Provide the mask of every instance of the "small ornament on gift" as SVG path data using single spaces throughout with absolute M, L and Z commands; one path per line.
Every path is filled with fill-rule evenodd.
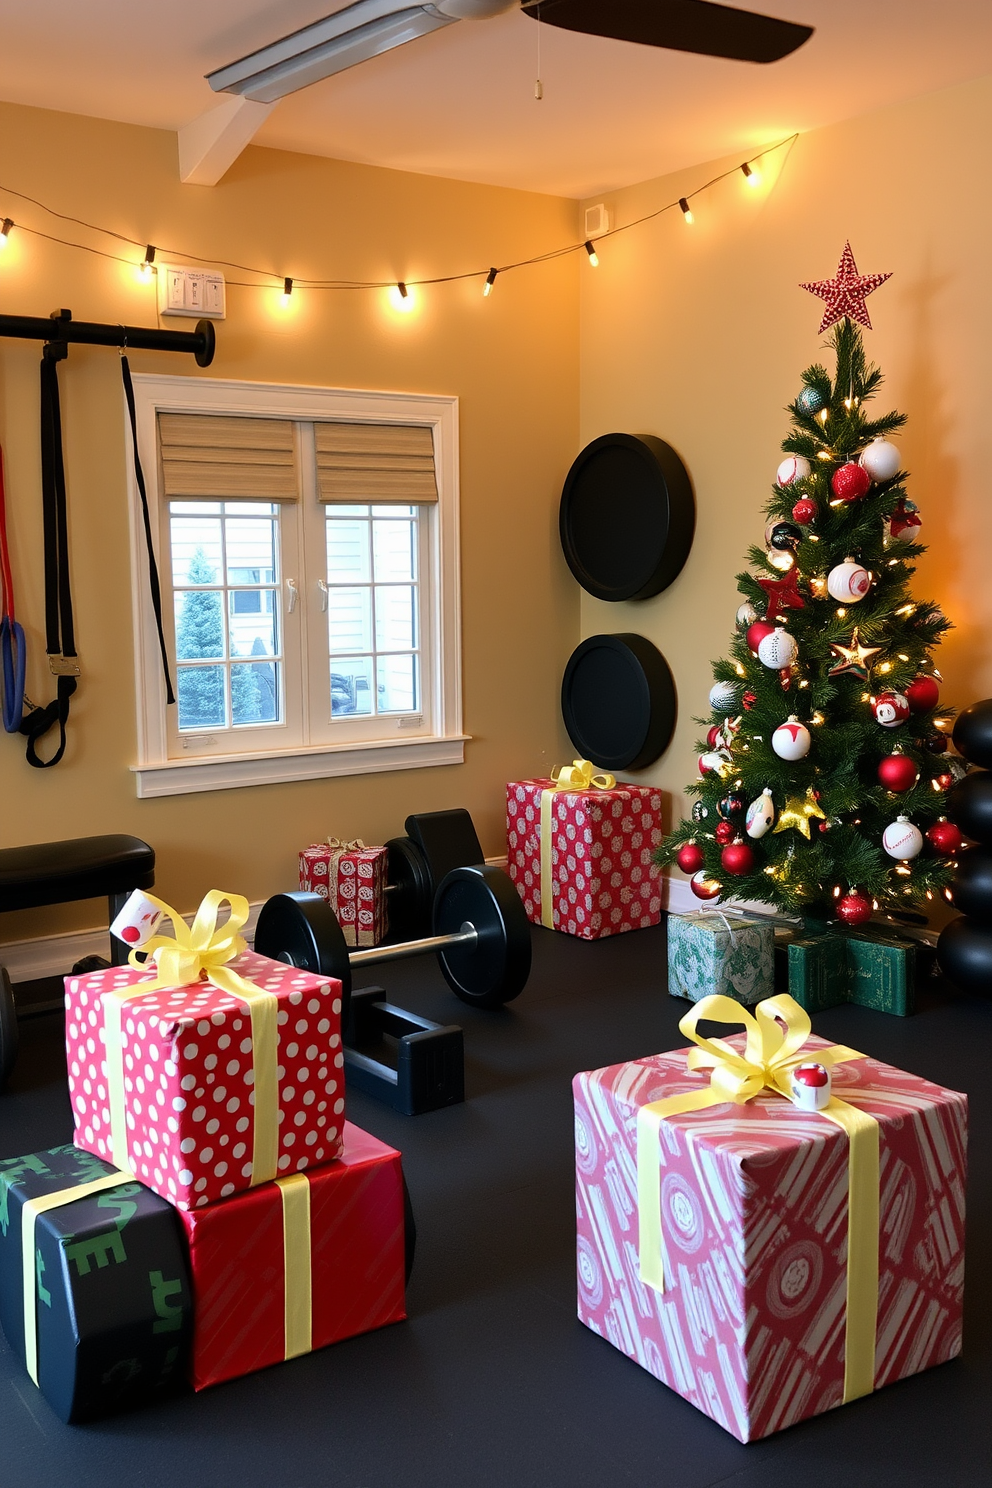
M 795 1105 L 804 1111 L 818 1111 L 823 1109 L 829 1104 L 831 1097 L 831 1078 L 829 1069 L 825 1065 L 815 1062 L 808 1062 L 798 1066 L 792 1070 L 790 1078 L 791 1097 Z
M 110 933 L 133 949 L 141 949 L 156 933 L 164 912 L 157 903 L 139 890 L 134 890 L 110 927 Z

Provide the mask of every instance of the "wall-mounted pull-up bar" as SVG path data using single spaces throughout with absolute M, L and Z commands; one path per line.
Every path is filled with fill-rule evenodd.
M 8 337 L 117 347 L 123 349 L 157 350 L 193 354 L 198 365 L 205 368 L 212 363 L 216 341 L 213 322 L 201 319 L 192 332 L 87 322 L 73 321 L 69 310 L 52 311 L 51 318 L 5 315 L 0 315 L 0 337 Z

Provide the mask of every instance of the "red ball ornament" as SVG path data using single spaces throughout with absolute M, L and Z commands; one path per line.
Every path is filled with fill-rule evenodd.
M 736 831 L 736 829 L 732 822 L 726 820 L 722 820 L 716 824 L 714 831 L 714 836 L 717 843 L 723 846 L 727 845 L 733 841 Z
M 870 489 L 871 479 L 867 471 L 855 462 L 849 462 L 835 470 L 831 480 L 831 489 L 835 498 L 847 502 L 862 500 Z
M 840 919 L 849 926 L 855 926 L 864 923 L 870 919 L 873 911 L 872 901 L 863 894 L 855 890 L 844 896 L 837 905 L 837 912 Z
M 818 509 L 814 500 L 804 497 L 797 501 L 793 508 L 792 515 L 795 522 L 801 526 L 809 525 L 816 517 Z
M 727 873 L 738 876 L 748 874 L 754 869 L 755 856 L 751 848 L 743 842 L 737 842 L 725 847 L 721 855 L 721 865 Z
M 680 869 L 685 873 L 691 875 L 699 871 L 705 865 L 705 857 L 700 847 L 695 843 L 686 843 L 680 849 L 675 859 Z
M 718 724 L 710 727 L 707 734 L 707 745 L 709 750 L 716 750 L 722 740 L 721 728 Z
M 690 879 L 690 887 L 692 892 L 698 899 L 706 901 L 718 899 L 722 891 L 722 884 L 706 876 L 705 871 L 701 870 Z
M 912 711 L 917 713 L 926 712 L 936 707 L 939 699 L 939 687 L 936 679 L 931 676 L 924 675 L 913 681 L 905 690 L 904 694 Z
M 753 653 L 757 654 L 760 643 L 765 637 L 774 633 L 776 627 L 764 620 L 753 622 L 746 632 L 746 642 L 749 648 Z
M 903 754 L 893 754 L 883 758 L 879 763 L 877 772 L 879 783 L 889 791 L 900 792 L 908 790 L 915 784 L 918 777 L 918 769 L 916 763 L 909 757 Z
M 926 835 L 929 842 L 942 856 L 954 856 L 961 848 L 963 839 L 959 828 L 952 822 L 941 819 L 930 827 Z
M 949 772 L 943 772 L 935 778 L 935 782 L 941 791 L 948 791 L 955 782 L 955 776 Z

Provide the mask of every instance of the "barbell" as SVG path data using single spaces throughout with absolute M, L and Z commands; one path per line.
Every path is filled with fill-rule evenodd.
M 345 1005 L 350 997 L 353 969 L 415 955 L 436 954 L 443 975 L 458 998 L 475 1007 L 497 1007 L 515 998 L 525 987 L 531 967 L 530 926 L 517 891 L 507 875 L 498 867 L 484 864 L 454 868 L 442 879 L 434 899 L 432 936 L 350 952 L 334 913 L 324 899 L 310 893 L 287 893 L 274 896 L 263 905 L 257 923 L 254 945 L 259 954 L 341 982 Z

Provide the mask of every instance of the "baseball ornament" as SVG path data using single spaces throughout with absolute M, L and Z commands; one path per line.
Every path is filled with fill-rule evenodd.
M 709 693 L 709 702 L 714 711 L 721 712 L 726 712 L 731 709 L 736 699 L 736 687 L 733 683 L 720 681 L 714 684 Z
M 927 839 L 937 852 L 944 856 L 953 857 L 961 848 L 963 839 L 960 829 L 953 823 L 942 818 L 928 828 Z
M 853 462 L 849 462 L 837 468 L 831 479 L 831 491 L 838 501 L 851 502 L 863 499 L 870 488 L 871 480 L 867 472 L 859 465 Z
M 807 526 L 816 518 L 818 508 L 814 500 L 807 497 L 802 497 L 795 504 L 792 512 L 793 520 L 801 526 Z
M 705 777 L 714 774 L 722 775 L 731 762 L 730 755 L 721 749 L 703 754 L 699 757 L 698 766 L 700 774 Z
M 757 620 L 748 627 L 745 638 L 748 647 L 753 653 L 757 654 L 761 641 L 775 631 L 775 626 L 765 620 Z
M 902 724 L 910 715 L 909 703 L 903 694 L 891 691 L 886 691 L 877 696 L 873 705 L 873 713 L 876 721 L 881 725 L 888 728 L 896 727 Z
M 734 824 L 727 820 L 721 820 L 716 825 L 714 829 L 714 838 L 719 845 L 725 846 L 734 840 L 737 830 Z
M 777 471 L 776 482 L 781 487 L 788 487 L 809 477 L 811 473 L 811 466 L 803 456 L 789 455 L 780 464 Z
M 747 835 L 754 840 L 762 838 L 774 825 L 776 814 L 770 789 L 766 788 L 759 797 L 752 801 L 747 810 L 745 824 Z
M 900 815 L 895 822 L 889 824 L 885 829 L 882 836 L 882 846 L 889 856 L 900 861 L 907 861 L 916 857 L 922 849 L 923 837 L 918 828 L 905 816 Z
M 774 519 L 765 526 L 764 539 L 767 547 L 777 550 L 791 552 L 797 547 L 802 539 L 802 533 L 795 524 L 781 519 Z
M 892 792 L 903 792 L 913 787 L 918 779 L 918 769 L 916 763 L 905 754 L 895 753 L 882 759 L 879 763 L 877 772 L 879 783 L 886 789 Z
M 723 888 L 720 883 L 713 879 L 708 877 L 705 870 L 700 870 L 690 878 L 690 887 L 692 892 L 699 900 L 710 901 L 719 898 Z
M 870 589 L 872 580 L 869 571 L 856 562 L 853 558 L 849 557 L 829 571 L 827 578 L 827 589 L 830 596 L 837 601 L 844 604 L 857 603 L 865 597 Z
M 798 647 L 794 637 L 787 631 L 779 626 L 761 639 L 757 648 L 759 661 L 768 668 L 779 671 L 792 665 L 796 660 L 798 653 Z
M 916 541 L 923 523 L 918 514 L 918 508 L 913 502 L 905 498 L 898 499 L 889 519 L 889 532 L 892 539 L 904 538 L 908 541 Z
M 164 911 L 139 890 L 135 890 L 130 895 L 110 927 L 110 933 L 132 949 L 141 949 L 155 934 Z
M 721 865 L 727 873 L 736 876 L 743 876 L 753 871 L 755 863 L 755 857 L 751 848 L 745 843 L 738 841 L 726 846 L 721 855 Z
M 787 761 L 797 761 L 807 755 L 811 746 L 811 736 L 808 729 L 792 714 L 789 719 L 772 733 L 771 743 L 774 753 L 780 758 Z
M 935 677 L 924 675 L 915 679 L 906 689 L 905 696 L 911 710 L 915 713 L 928 712 L 937 706 L 939 699 L 939 687 Z
M 683 845 L 679 850 L 676 857 L 677 866 L 685 873 L 692 875 L 704 867 L 705 857 L 700 847 L 694 841 Z
M 797 1066 L 790 1072 L 789 1081 L 792 1101 L 800 1109 L 806 1111 L 818 1111 L 823 1109 L 829 1104 L 831 1097 L 831 1078 L 829 1069 L 824 1065 L 814 1062 L 807 1062 Z
M 865 923 L 870 919 L 873 912 L 872 900 L 857 890 L 853 890 L 841 898 L 837 905 L 837 912 L 840 919 L 848 926 L 855 926 Z
M 797 396 L 796 405 L 800 412 L 808 416 L 813 417 L 827 407 L 829 402 L 829 397 L 819 389 L 809 385 L 805 385 Z
M 754 605 L 749 602 L 745 602 L 738 609 L 736 615 L 737 625 L 742 629 L 746 629 L 756 621 L 759 617 L 758 612 Z
M 861 454 L 859 464 L 873 482 L 878 483 L 890 480 L 897 474 L 900 468 L 900 452 L 898 447 L 883 438 L 879 437 L 872 441 Z

